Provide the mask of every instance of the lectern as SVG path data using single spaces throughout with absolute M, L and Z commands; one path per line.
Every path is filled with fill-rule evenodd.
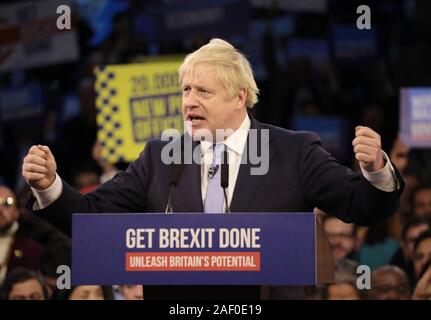
M 198 214 L 194 213 L 156 214 L 146 213 L 140 214 L 74 214 L 72 220 L 72 285 L 95 284 L 107 285 L 120 284 L 167 285 L 258 285 L 262 286 L 283 285 L 315 285 L 320 282 L 332 282 L 333 266 L 332 256 L 314 213 L 256 213 Z

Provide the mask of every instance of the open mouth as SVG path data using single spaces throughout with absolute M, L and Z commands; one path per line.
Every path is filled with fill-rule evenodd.
M 192 123 L 192 125 L 197 125 L 206 120 L 205 117 L 198 115 L 188 115 L 187 120 L 187 121 L 191 121 Z

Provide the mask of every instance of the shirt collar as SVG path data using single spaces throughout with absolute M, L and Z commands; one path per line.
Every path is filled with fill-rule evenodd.
M 249 117 L 247 113 L 245 117 L 239 128 L 236 130 L 223 142 L 229 149 L 233 150 L 236 154 L 241 156 L 244 150 L 248 135 L 248 132 L 251 126 L 251 122 Z M 213 143 L 209 141 L 201 141 L 201 149 L 202 155 L 206 153 L 213 145 Z
M 242 123 L 239 128 L 230 135 L 224 142 L 225 145 L 239 155 L 242 155 L 247 139 L 249 130 L 251 125 L 251 122 L 249 117 L 247 113 Z

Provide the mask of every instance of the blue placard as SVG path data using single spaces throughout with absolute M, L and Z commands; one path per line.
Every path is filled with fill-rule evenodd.
M 401 91 L 400 112 L 401 134 L 401 138 L 404 143 L 410 147 L 421 148 L 427 148 L 431 147 L 431 88 L 403 88 Z
M 350 160 L 350 150 L 351 146 L 348 137 L 347 124 L 346 119 L 336 116 L 294 116 L 292 123 L 292 129 L 299 131 L 309 131 L 316 132 L 321 139 L 322 143 L 326 150 L 339 160 L 344 162 Z
M 334 24 L 332 27 L 332 49 L 335 60 L 340 63 L 356 63 L 374 59 L 378 56 L 377 35 L 376 27 L 369 29 L 360 30 L 354 25 Z
M 206 37 L 223 37 L 223 38 L 246 34 L 248 30 L 249 16 L 249 3 L 242 0 L 177 0 L 173 1 L 165 2 L 158 1 L 150 2 L 144 9 L 133 13 L 133 26 L 136 34 L 152 41 L 159 40 L 176 40 L 184 38 L 193 38 L 193 36 Z
M 262 213 L 218 214 L 182 214 L 74 214 L 72 224 L 72 281 L 73 285 L 94 284 L 106 285 L 121 284 L 172 285 L 316 285 L 316 260 L 315 215 L 311 213 Z
M 43 112 L 43 96 L 41 84 L 35 82 L 27 85 L 7 88 L 0 88 L 0 120 L 3 122 L 13 122 L 25 119 L 33 118 L 41 116 Z
M 325 39 L 299 38 L 291 38 L 287 44 L 286 51 L 289 59 L 301 57 L 307 57 L 312 63 L 314 67 L 321 71 L 325 71 L 329 61 L 330 51 L 329 42 Z

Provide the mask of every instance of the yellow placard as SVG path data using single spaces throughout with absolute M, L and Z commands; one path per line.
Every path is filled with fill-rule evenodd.
M 122 65 L 111 65 L 95 68 L 96 81 L 95 85 L 97 94 L 96 102 L 98 131 L 98 139 L 102 146 L 102 157 L 113 163 L 120 161 L 130 162 L 136 159 L 144 147 L 146 141 L 151 138 L 160 136 L 163 130 L 173 128 L 183 132 L 183 119 L 181 113 L 181 93 L 178 76 L 178 69 L 183 59 L 167 61 L 164 60 L 157 62 Z

